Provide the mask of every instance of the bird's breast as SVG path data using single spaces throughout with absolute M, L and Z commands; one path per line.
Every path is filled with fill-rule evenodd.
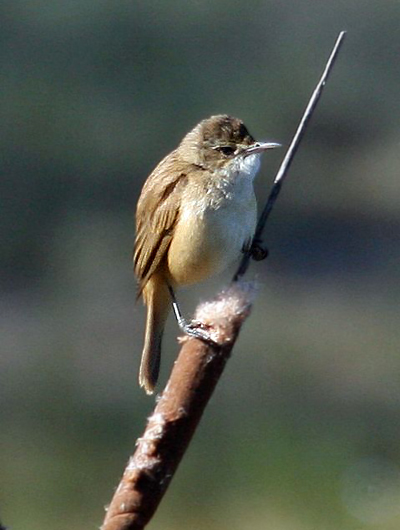
M 189 190 L 182 202 L 179 218 L 168 253 L 168 268 L 173 281 L 178 284 L 186 284 L 195 283 L 223 270 L 239 257 L 244 245 L 254 234 L 256 219 L 256 202 L 252 182 L 248 178 L 241 181 L 216 187 L 211 186 L 202 193 L 197 190 Z

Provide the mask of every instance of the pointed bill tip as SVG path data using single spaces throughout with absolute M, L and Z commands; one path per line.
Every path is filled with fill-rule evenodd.
M 256 143 L 249 147 L 245 152 L 246 156 L 252 154 L 254 154 L 262 152 L 269 149 L 272 149 L 283 146 L 281 144 L 274 142 L 256 142 Z

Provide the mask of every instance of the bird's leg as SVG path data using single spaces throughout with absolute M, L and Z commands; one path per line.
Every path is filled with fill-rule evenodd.
M 180 328 L 184 333 L 188 335 L 205 341 L 205 342 L 214 344 L 215 343 L 206 329 L 202 328 L 202 324 L 199 322 L 194 322 L 196 321 L 189 322 L 183 317 L 172 286 L 168 284 L 168 287 L 170 294 L 172 302 L 172 307 L 178 324 Z

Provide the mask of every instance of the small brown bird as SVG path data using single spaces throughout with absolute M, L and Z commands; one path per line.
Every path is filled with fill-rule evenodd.
M 139 378 L 139 383 L 149 395 L 153 392 L 158 377 L 163 330 L 174 296 L 175 287 L 199 282 L 225 269 L 251 243 L 256 223 L 256 200 L 253 187 L 253 180 L 260 166 L 260 155 L 264 150 L 279 147 L 277 143 L 260 143 L 255 141 L 241 120 L 227 115 L 217 115 L 204 120 L 185 136 L 179 146 L 162 160 L 146 180 L 137 205 L 136 220 L 136 236 L 134 254 L 134 270 L 139 282 L 139 296 L 142 295 L 147 309 L 146 329 Z M 185 328 L 184 321 L 179 316 L 181 327 Z

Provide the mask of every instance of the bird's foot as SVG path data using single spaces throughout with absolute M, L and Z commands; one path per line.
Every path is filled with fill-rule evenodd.
M 193 320 L 189 322 L 183 317 L 178 304 L 172 287 L 168 285 L 172 300 L 172 305 L 175 316 L 178 324 L 180 328 L 186 335 L 202 340 L 207 343 L 212 345 L 216 345 L 216 341 L 212 338 L 211 331 L 210 327 L 197 320 Z
M 189 322 L 182 318 L 178 320 L 179 326 L 183 332 L 189 336 L 202 340 L 209 344 L 214 345 L 216 344 L 215 340 L 212 337 L 208 326 L 199 321 L 193 320 Z
M 253 242 L 253 243 L 250 250 L 251 256 L 255 261 L 261 261 L 267 258 L 269 253 L 268 249 L 262 245 L 261 241 L 256 241 Z

